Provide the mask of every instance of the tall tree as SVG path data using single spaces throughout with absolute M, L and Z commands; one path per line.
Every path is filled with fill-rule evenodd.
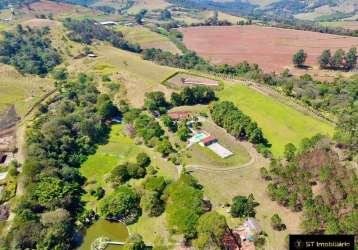
M 318 59 L 319 64 L 321 69 L 324 69 L 329 68 L 331 60 L 331 51 L 329 49 L 325 49 L 322 53 Z
M 350 70 L 356 67 L 357 63 L 357 49 L 354 47 L 352 48 L 347 52 L 346 57 L 346 67 L 349 71 Z
M 293 64 L 297 67 L 302 67 L 304 64 L 306 60 L 307 56 L 307 55 L 303 49 L 300 49 L 298 52 L 293 55 Z

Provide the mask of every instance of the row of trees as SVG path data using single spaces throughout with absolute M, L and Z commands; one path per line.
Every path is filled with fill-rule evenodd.
M 264 136 L 261 129 L 258 127 L 256 122 L 252 121 L 250 117 L 246 115 L 231 102 L 225 101 L 223 102 L 217 102 L 210 106 L 211 117 L 216 124 L 226 129 L 228 133 L 239 139 L 247 139 L 252 143 L 257 145 L 258 151 L 262 153 L 266 156 L 270 156 L 269 148 L 270 146 L 267 140 Z
M 210 87 L 202 86 L 196 86 L 192 87 L 186 87 L 179 92 L 172 92 L 170 103 L 168 103 L 163 92 L 157 91 L 153 92 L 149 92 L 145 94 L 145 101 L 144 106 L 148 111 L 153 112 L 158 112 L 163 115 L 170 107 L 175 106 L 190 105 L 203 104 L 207 104 L 216 99 L 215 93 Z
M 336 69 L 347 70 L 351 70 L 355 68 L 357 64 L 357 50 L 355 47 L 350 49 L 347 53 L 343 50 L 339 49 L 332 55 L 330 50 L 328 49 L 324 50 L 318 60 L 319 64 L 322 69 L 333 69 L 338 70 Z
M 324 69 L 345 70 L 349 71 L 355 68 L 357 64 L 357 50 L 354 46 L 346 53 L 343 49 L 339 49 L 332 55 L 329 49 L 324 50 L 318 59 L 318 61 L 320 68 Z M 292 61 L 295 66 L 300 67 L 304 66 L 304 64 L 307 58 L 307 53 L 302 49 L 293 55 Z
M 48 108 L 46 104 L 39 112 L 31 127 L 28 131 L 27 140 L 27 153 L 26 160 L 23 166 L 23 180 L 26 185 L 25 193 L 19 201 L 15 210 L 15 218 L 4 243 L 6 249 L 71 249 L 73 245 L 73 238 L 76 229 L 75 222 L 79 217 L 81 222 L 85 222 L 81 214 L 91 214 L 86 213 L 80 200 L 83 191 L 81 185 L 85 182 L 78 168 L 88 155 L 95 151 L 96 144 L 106 139 L 109 129 L 105 122 L 107 118 L 102 115 L 104 103 L 108 102 L 108 97 L 99 93 L 96 89 L 95 84 L 91 78 L 84 75 L 73 81 L 63 81 L 57 83 L 60 93 L 53 101 L 55 108 Z
M 48 28 L 39 29 L 25 28 L 20 25 L 18 25 L 15 32 L 3 32 L 3 38 L 0 42 L 0 62 L 12 65 L 22 73 L 36 74 L 42 76 L 46 75 L 50 71 L 57 65 L 61 63 L 62 60 L 60 55 L 56 49 L 52 47 L 51 42 L 48 38 L 49 32 Z
M 106 41 L 110 43 L 115 47 L 125 50 L 138 53 L 142 51 L 139 45 L 131 44 L 125 40 L 122 33 L 118 31 L 116 31 L 109 29 L 102 25 L 98 25 L 96 21 L 88 19 L 81 20 L 77 20 L 69 18 L 64 19 L 64 26 L 71 31 L 67 36 L 73 41 L 88 44 L 92 44 L 95 39 L 102 41 Z

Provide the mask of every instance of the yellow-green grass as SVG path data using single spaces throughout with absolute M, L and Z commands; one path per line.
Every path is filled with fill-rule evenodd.
M 151 10 L 160 9 L 164 9 L 170 5 L 167 1 L 163 0 L 136 0 L 134 4 L 128 11 L 130 13 L 137 13 L 141 10 L 144 9 Z
M 148 215 L 144 214 L 139 218 L 138 222 L 132 225 L 128 226 L 129 232 L 132 233 L 138 233 L 143 236 L 144 241 L 149 245 L 156 246 L 161 246 L 172 247 L 176 244 L 181 241 L 181 237 L 177 235 L 171 235 L 167 229 L 167 225 L 165 217 L 165 213 L 158 217 L 149 217 Z
M 8 105 L 15 105 L 16 110 L 19 115 L 24 115 L 30 107 L 44 95 L 48 91 L 54 88 L 52 80 L 35 76 L 28 75 L 24 76 L 19 73 L 11 66 L 0 64 L 0 76 L 1 74 L 0 83 L 0 112 L 4 110 Z
M 328 27 L 337 27 L 350 29 L 354 30 L 358 29 L 358 21 L 334 21 L 332 22 L 320 22 L 320 25 Z
M 129 42 L 138 44 L 143 48 L 156 48 L 160 49 L 174 53 L 180 53 L 180 50 L 170 41 L 168 37 L 165 36 L 152 31 L 147 28 L 141 27 L 133 27 L 119 26 L 118 29 L 120 31 L 124 34 L 125 37 Z
M 310 137 L 318 133 L 326 134 L 332 136 L 334 129 L 332 125 L 310 115 L 302 113 L 270 97 L 260 93 L 244 85 L 238 84 L 226 84 L 223 91 L 218 93 L 220 100 L 226 100 L 234 102 L 244 113 L 250 116 L 253 120 L 257 122 L 259 127 L 262 128 L 264 135 L 272 145 L 272 151 L 275 156 L 281 156 L 284 151 L 284 146 L 288 143 L 292 143 L 298 146 L 301 140 L 306 137 Z
M 162 91 L 169 97 L 173 90 L 171 90 L 160 83 L 171 75 L 175 73 L 177 69 L 161 66 L 148 61 L 143 60 L 140 55 L 117 49 L 107 45 L 101 45 L 94 48 L 94 52 L 99 56 L 94 59 L 85 58 L 72 61 L 68 68 L 70 72 L 92 72 L 98 75 L 107 74 L 111 76 L 112 80 L 116 80 L 125 86 L 128 100 L 134 107 L 140 107 L 143 105 L 146 92 L 155 91 Z
M 81 174 L 87 179 L 87 183 L 86 190 L 94 189 L 98 186 L 104 187 L 107 190 L 111 190 L 110 185 L 105 181 L 106 177 L 111 172 L 113 168 L 122 163 L 129 162 L 135 162 L 137 155 L 142 152 L 146 152 L 151 157 L 152 165 L 158 169 L 158 173 L 168 179 L 176 179 L 177 171 L 174 165 L 161 158 L 159 154 L 143 146 L 135 144 L 133 139 L 127 136 L 123 132 L 123 125 L 118 124 L 112 126 L 108 142 L 104 145 L 100 145 L 94 155 L 89 156 L 87 160 L 82 165 L 80 169 Z M 83 198 L 84 200 L 88 202 L 87 206 L 94 208 L 97 206 L 97 201 L 87 193 Z

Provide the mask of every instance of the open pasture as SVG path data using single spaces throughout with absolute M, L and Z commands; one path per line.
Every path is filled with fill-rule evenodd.
M 149 30 L 149 29 L 142 27 L 131 27 L 121 26 L 117 29 L 123 33 L 126 40 L 132 43 L 139 44 L 143 49 L 152 48 L 162 49 L 162 50 L 171 52 L 175 54 L 180 54 L 181 52 L 169 39 L 169 38 L 165 36 Z
M 283 154 L 285 145 L 290 142 L 298 146 L 303 138 L 312 136 L 318 133 L 332 135 L 334 128 L 333 126 L 323 121 L 308 114 L 305 114 L 293 108 L 278 101 L 271 97 L 260 93 L 247 86 L 240 84 L 226 84 L 223 91 L 217 93 L 220 99 L 234 102 L 244 113 L 250 116 L 253 120 L 257 122 L 259 127 L 263 130 L 264 135 L 272 145 L 272 151 L 275 156 L 279 156 Z
M 247 26 L 206 27 L 194 27 L 179 29 L 184 35 L 184 43 L 190 49 L 195 51 L 202 56 L 216 64 L 221 64 L 225 63 L 232 64 L 236 64 L 245 60 L 249 62 L 258 64 L 264 71 L 269 72 L 275 71 L 280 72 L 285 68 L 292 67 L 292 55 L 300 49 L 304 49 L 308 55 L 306 63 L 311 66 L 317 66 L 317 59 L 324 49 L 328 48 L 333 50 L 342 49 L 348 49 L 353 46 L 358 47 L 358 38 L 341 36 L 313 32 L 258 26 L 254 24 Z

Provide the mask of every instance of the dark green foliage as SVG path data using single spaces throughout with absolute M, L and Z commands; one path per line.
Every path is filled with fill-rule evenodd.
M 33 29 L 29 28 L 25 29 L 19 24 L 15 32 L 3 32 L 3 38 L 0 42 L 0 61 L 3 63 L 12 65 L 22 73 L 36 74 L 37 75 L 44 76 L 56 66 L 61 63 L 62 59 L 57 50 L 52 47 L 51 42 L 48 38 L 49 30 L 48 28 L 38 29 Z
M 163 199 L 162 201 L 160 197 L 161 194 L 157 192 L 153 191 L 146 191 L 142 197 L 141 200 L 141 207 L 145 213 L 146 213 L 151 217 L 155 217 L 160 216 L 163 212 L 165 208 L 164 207 L 165 203 L 164 205 Z
M 184 234 L 185 238 L 191 238 L 195 237 L 196 233 L 196 228 L 199 217 L 204 213 L 203 206 L 203 193 L 200 187 L 195 179 L 190 175 L 186 173 L 182 173 L 179 179 L 175 182 L 169 185 L 169 186 L 166 190 L 165 194 L 167 198 L 166 217 L 168 224 L 169 229 L 176 233 Z
M 173 121 L 173 120 L 170 116 L 166 115 L 162 115 L 164 116 L 161 116 L 161 118 L 163 122 L 164 125 L 168 128 L 170 132 L 176 132 L 177 130 L 177 123 Z
M 25 193 L 16 205 L 14 222 L 6 239 L 6 244 L 12 249 L 73 249 L 73 236 L 75 232 L 75 222 L 83 210 L 80 198 L 83 192 L 80 186 L 84 184 L 84 180 L 77 169 L 88 155 L 95 151 L 95 145 L 107 137 L 109 129 L 104 122 L 104 118 L 98 112 L 96 108 L 98 99 L 100 95 L 91 79 L 85 75 L 81 75 L 78 80 L 68 82 L 60 81 L 59 86 L 60 92 L 55 107 L 50 112 L 39 113 L 28 131 L 27 140 L 27 154 L 22 173 L 26 186 Z M 99 198 L 102 194 L 100 190 L 96 190 Z
M 152 112 L 158 112 L 161 114 L 165 113 L 167 109 L 169 106 L 170 105 L 166 102 L 164 93 L 159 91 L 155 91 L 157 92 L 149 92 L 145 94 L 145 96 L 144 107 L 148 110 Z
M 116 31 L 109 29 L 102 25 L 98 25 L 94 20 L 84 19 L 86 20 L 77 20 L 69 18 L 66 18 L 64 22 L 65 27 L 72 31 L 68 35 L 69 38 L 74 41 L 86 44 L 92 44 L 94 39 L 110 42 L 113 46 L 121 49 L 130 51 L 135 52 L 141 52 L 140 46 L 131 44 L 124 40 L 123 35 L 121 32 Z
M 285 157 L 288 161 L 292 161 L 294 159 L 296 151 L 297 151 L 297 148 L 291 143 L 289 143 L 285 145 L 284 155 Z
M 147 10 L 145 9 L 143 9 L 135 15 L 135 20 L 137 24 L 142 25 L 143 23 L 143 19 L 145 16 L 147 12 Z
M 186 122 L 183 122 L 179 124 L 179 129 L 178 127 L 177 135 L 181 141 L 187 141 L 187 140 L 190 136 L 191 132 L 189 128 L 187 127 Z
M 143 178 L 146 174 L 146 167 L 150 166 L 151 161 L 148 155 L 144 153 L 141 153 L 136 156 L 137 162 L 135 163 L 127 163 L 121 164 L 114 168 L 111 172 L 109 179 L 113 186 L 117 186 L 123 184 L 133 178 L 136 179 Z
M 258 203 L 254 201 L 254 198 L 252 194 L 247 197 L 241 196 L 237 196 L 233 198 L 231 207 L 230 212 L 230 214 L 234 217 L 241 217 L 239 218 L 248 217 L 255 217 L 256 212 L 255 208 L 258 204 Z
M 210 108 L 211 115 L 214 122 L 218 125 L 224 128 L 232 135 L 237 138 L 242 138 L 247 139 L 254 144 L 262 145 L 265 149 L 269 147 L 268 141 L 264 137 L 261 129 L 257 126 L 256 122 L 253 122 L 250 117 L 244 114 L 231 102 L 224 101 L 215 103 Z M 263 148 L 257 148 L 262 152 Z
M 343 50 L 342 49 L 338 49 L 333 55 L 332 57 L 331 52 L 329 49 L 324 50 L 321 55 L 318 59 L 321 69 L 347 70 L 351 70 L 355 68 L 357 64 L 357 49 L 353 46 L 347 53 Z
M 282 220 L 278 214 L 274 214 L 271 218 L 271 225 L 273 228 L 274 229 L 280 231 L 285 229 L 286 228 L 285 224 L 282 223 Z
M 116 106 L 115 107 L 108 95 L 104 94 L 100 95 L 97 101 L 97 108 L 98 112 L 103 118 L 108 119 L 112 118 L 119 114 L 119 112 Z
M 174 150 L 170 142 L 167 138 L 163 138 L 158 142 L 156 146 L 156 150 L 164 156 L 164 157 L 169 155 L 170 153 L 174 152 Z
M 223 244 L 223 239 L 224 235 L 230 231 L 224 216 L 214 211 L 202 215 L 198 221 L 197 229 L 198 235 L 197 239 L 194 242 L 196 249 L 225 249 L 225 246 Z
M 192 87 L 186 87 L 179 93 L 174 92 L 171 97 L 171 101 L 174 106 L 190 105 L 203 104 L 207 104 L 212 101 L 217 99 L 216 98 L 215 93 L 210 87 L 202 86 L 196 86 Z
M 147 144 L 152 138 L 161 138 L 164 133 L 164 132 L 157 121 L 152 117 L 146 114 L 142 113 L 134 120 L 134 126 L 138 135 L 142 137 Z
M 167 20 L 172 18 L 171 12 L 167 9 L 165 9 L 161 11 L 160 14 L 160 19 L 163 20 Z
M 150 165 L 151 161 L 150 157 L 145 153 L 143 152 L 144 153 L 139 153 L 136 158 L 137 164 L 142 167 L 146 167 Z
M 303 49 L 299 50 L 298 52 L 294 54 L 292 60 L 294 65 L 298 67 L 302 67 L 304 64 L 306 60 L 307 56 L 307 55 L 304 51 Z
M 113 192 L 109 194 L 102 199 L 100 203 L 100 211 L 101 215 L 107 218 L 114 218 L 123 220 L 129 223 L 134 223 L 137 219 L 141 212 L 139 207 L 140 199 L 138 195 L 134 190 L 129 187 L 125 186 L 121 186 Z

